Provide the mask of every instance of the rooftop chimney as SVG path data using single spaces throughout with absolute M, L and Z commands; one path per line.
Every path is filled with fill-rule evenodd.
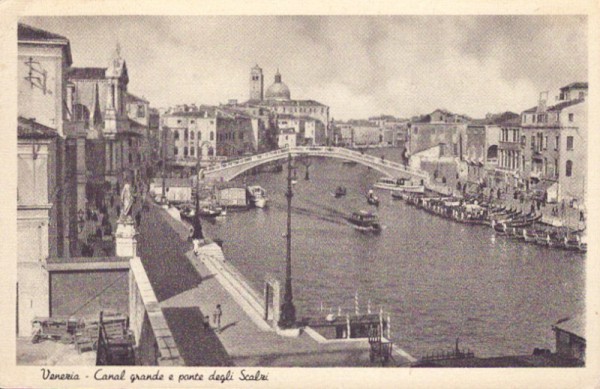
M 546 105 L 549 93 L 548 91 L 543 91 L 545 92 L 540 92 L 539 100 L 538 105 L 537 112 L 545 112 L 546 110 Z

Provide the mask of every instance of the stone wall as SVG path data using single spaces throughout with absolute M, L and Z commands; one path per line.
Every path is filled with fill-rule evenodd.
M 135 257 L 130 260 L 130 292 L 129 296 L 130 310 L 130 327 L 136 337 L 136 363 L 142 365 L 183 366 L 184 362 L 178 349 L 142 264 L 140 258 Z

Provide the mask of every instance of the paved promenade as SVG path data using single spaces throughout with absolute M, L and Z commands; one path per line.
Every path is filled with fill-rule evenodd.
M 188 231 L 182 223 L 177 221 L 161 208 L 153 204 L 143 216 L 138 251 L 179 348 L 181 354 L 188 365 L 288 366 L 372 366 L 369 360 L 369 346 L 367 340 L 340 341 L 319 343 L 305 332 L 295 338 L 288 338 L 279 335 L 261 320 L 249 302 L 249 298 L 235 289 L 223 279 L 228 275 L 223 273 L 214 260 L 204 261 L 192 253 L 190 244 L 187 240 Z M 217 304 L 221 304 L 223 312 L 220 333 L 204 328 L 202 321 L 204 315 L 210 315 L 212 325 L 212 314 Z M 409 365 L 410 361 L 399 354 L 394 354 L 395 366 Z

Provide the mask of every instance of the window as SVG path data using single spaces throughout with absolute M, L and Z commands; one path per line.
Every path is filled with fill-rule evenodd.
M 179 140 L 179 132 L 180 131 L 176 130 L 174 132 L 174 138 L 175 140 Z
M 567 150 L 573 150 L 574 145 L 574 141 L 573 136 L 567 136 L 567 147 L 566 145 Z
M 212 130 L 210 133 L 210 141 L 213 141 L 214 139 L 214 133 Z
M 174 155 L 178 155 L 178 148 L 176 147 L 174 147 Z
M 574 120 L 574 115 L 573 113 L 569 113 L 568 116 L 568 120 L 569 122 L 573 122 Z
M 210 123 L 212 125 L 214 125 L 214 120 L 211 120 Z
M 240 132 L 239 136 L 240 140 L 243 140 L 244 136 L 243 132 Z
M 558 177 L 559 175 L 559 166 L 558 159 L 554 159 L 555 172 L 555 176 Z
M 573 164 L 571 160 L 567 160 L 566 163 L 566 169 L 565 174 L 568 178 L 569 177 L 572 175 L 572 170 Z
M 186 128 L 184 131 L 184 140 L 187 141 L 188 139 L 188 131 Z
M 190 140 L 194 140 L 195 134 L 194 136 L 194 131 L 191 131 L 190 134 Z
M 184 147 L 184 157 L 187 157 L 188 155 L 188 148 L 186 147 Z
M 527 136 L 523 135 L 521 137 L 521 145 L 524 146 L 526 145 L 526 137 Z
M 543 144 L 544 142 L 543 149 L 546 150 L 547 150 L 548 144 L 548 135 L 545 135 L 543 139 L 544 139 L 544 140 Z
M 193 156 L 195 155 L 195 148 L 192 146 L 190 149 L 190 155 Z
M 555 146 L 554 150 L 557 151 L 559 150 L 560 142 L 560 137 L 558 134 L 555 138 Z
M 133 162 L 132 155 L 133 154 L 129 154 L 128 157 L 129 163 L 131 164 Z
M 197 135 L 198 135 L 198 140 L 199 142 L 202 138 L 202 133 L 199 131 Z
M 137 106 L 137 117 L 140 118 L 144 118 L 145 116 L 145 106 L 142 104 L 141 104 Z
M 182 122 L 181 118 L 180 120 L 179 118 L 177 121 L 178 124 L 181 124 Z
M 128 143 L 129 147 L 132 147 L 133 143 L 133 141 L 130 137 L 130 139 L 128 139 Z
M 531 150 L 535 150 L 535 136 L 532 135 L 531 138 Z
M 191 120 L 190 123 L 193 124 L 195 123 L 195 120 Z

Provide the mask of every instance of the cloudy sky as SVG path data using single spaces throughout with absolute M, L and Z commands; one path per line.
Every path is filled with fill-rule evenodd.
M 70 40 L 75 66 L 107 67 L 118 41 L 129 70 L 129 91 L 145 97 L 157 108 L 181 103 L 216 104 L 232 99 L 244 100 L 248 98 L 249 69 L 256 63 L 264 69 L 266 89 L 278 68 L 291 91 L 292 98 L 317 100 L 330 106 L 332 116 L 337 119 L 360 118 L 383 113 L 406 117 L 442 108 L 476 117 L 506 110 L 521 111 L 534 105 L 540 92 L 549 90 L 552 99 L 557 88 L 574 81 L 587 81 L 587 19 L 582 16 L 413 16 L 305 17 L 301 16 L 191 17 L 27 17 L 22 22 L 66 36 Z

